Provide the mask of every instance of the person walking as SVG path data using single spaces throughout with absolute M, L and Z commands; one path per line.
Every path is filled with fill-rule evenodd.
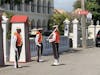
M 37 62 L 42 62 L 43 60 L 42 61 L 43 48 L 42 40 L 43 40 L 42 32 L 43 28 L 38 28 L 37 31 L 35 41 L 37 48 L 37 53 L 38 59 L 37 57 Z
M 21 33 L 21 28 L 17 27 L 16 32 L 14 34 L 13 41 L 14 39 L 14 43 L 13 46 L 14 44 L 15 54 L 15 58 L 14 67 L 17 68 L 21 66 L 18 66 L 18 61 L 20 57 L 22 47 L 23 43 L 22 41 L 22 37 L 20 33 Z
M 54 25 L 53 27 L 53 31 L 49 37 L 50 38 L 48 38 L 50 43 L 52 43 L 53 52 L 54 56 L 54 61 L 53 65 L 59 65 L 59 48 L 60 38 L 60 34 L 58 30 L 58 25 Z

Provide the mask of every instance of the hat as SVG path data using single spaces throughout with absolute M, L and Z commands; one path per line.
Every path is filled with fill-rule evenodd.
M 43 28 L 39 28 L 36 30 L 43 30 Z
M 35 28 L 30 31 L 35 31 L 39 30 Z
M 16 28 L 17 30 L 22 28 L 19 27 Z
M 35 28 L 33 29 L 32 29 L 30 33 L 32 34 L 30 35 L 36 35 L 37 31 L 37 29 Z
M 59 26 L 58 25 L 54 25 L 53 28 L 57 27 L 56 28 Z

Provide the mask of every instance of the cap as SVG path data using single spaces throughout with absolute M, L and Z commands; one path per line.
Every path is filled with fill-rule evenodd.
M 57 29 L 58 25 L 54 25 L 53 27 L 55 28 L 56 27 Z
M 30 35 L 36 35 L 37 31 L 37 29 L 35 28 L 33 29 L 32 29 L 30 33 L 32 34 Z
M 39 30 L 35 28 L 30 31 L 35 31 Z
M 19 27 L 16 28 L 17 30 L 22 28 Z
M 39 28 L 36 30 L 43 30 L 43 28 Z

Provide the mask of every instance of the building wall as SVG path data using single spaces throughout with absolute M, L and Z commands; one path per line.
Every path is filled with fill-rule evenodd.
M 54 5 L 54 0 L 33 0 L 30 2 L 26 4 L 25 1 L 26 0 L 21 0 L 23 1 L 19 4 L 15 4 L 15 5 L 8 3 L 10 4 L 5 3 L 1 6 L 7 11 L 12 12 L 15 14 L 20 14 L 29 16 L 29 18 L 31 22 L 30 30 L 31 28 L 32 30 L 35 26 L 35 28 L 39 27 L 43 27 L 46 31 L 48 25 L 48 21 L 50 17 L 53 13 Z

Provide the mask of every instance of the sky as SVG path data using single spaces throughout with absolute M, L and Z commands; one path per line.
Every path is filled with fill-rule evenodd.
M 71 11 L 73 10 L 73 3 L 77 0 L 54 0 L 54 7 L 59 9 L 63 9 L 70 12 Z

